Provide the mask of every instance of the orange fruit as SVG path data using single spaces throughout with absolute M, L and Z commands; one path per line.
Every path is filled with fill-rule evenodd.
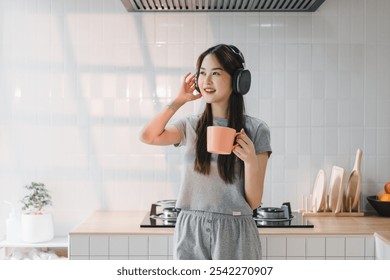
M 390 194 L 388 193 L 384 193 L 382 192 L 378 194 L 378 200 L 381 201 L 385 201 L 390 202 Z
M 390 194 L 390 182 L 388 182 L 384 185 L 384 189 L 387 194 Z

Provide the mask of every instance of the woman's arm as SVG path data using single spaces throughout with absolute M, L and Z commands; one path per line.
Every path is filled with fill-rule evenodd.
M 254 209 L 260 207 L 262 199 L 264 187 L 264 182 L 266 170 L 268 159 L 268 153 L 267 152 L 256 155 L 256 161 L 252 163 L 245 164 L 245 191 L 246 199 L 251 208 Z
M 201 98 L 201 94 L 193 95 L 193 91 L 195 90 L 195 74 L 187 73 L 184 78 L 182 86 L 177 97 L 166 107 L 147 124 L 141 132 L 140 136 L 140 140 L 146 144 L 157 145 L 170 145 L 174 144 L 179 143 L 181 139 L 181 135 L 177 128 L 173 126 L 167 126 L 169 121 L 179 108 L 187 102 Z
M 237 157 L 244 161 L 245 195 L 248 203 L 253 210 L 260 207 L 262 199 L 264 186 L 264 182 L 266 170 L 268 159 L 268 152 L 266 152 L 256 155 L 253 143 L 243 130 L 242 130 L 240 135 L 237 138 L 237 145 L 233 151 Z

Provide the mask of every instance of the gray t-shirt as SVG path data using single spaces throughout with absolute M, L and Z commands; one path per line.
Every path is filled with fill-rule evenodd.
M 182 182 L 177 200 L 176 207 L 185 210 L 195 210 L 234 215 L 252 215 L 252 211 L 245 199 L 243 179 L 236 179 L 233 184 L 228 184 L 223 181 L 218 173 L 217 160 L 218 155 L 214 154 L 211 155 L 210 170 L 210 175 L 204 175 L 194 170 L 196 133 L 195 130 L 200 115 L 193 115 L 173 122 L 173 125 L 181 132 L 181 142 L 174 146 L 185 146 L 184 163 L 185 167 Z M 269 128 L 265 122 L 256 118 L 245 115 L 245 122 L 246 132 L 254 144 L 256 154 L 267 152 L 271 153 L 270 138 L 270 132 Z M 220 126 L 227 126 L 227 119 L 219 118 L 213 118 L 213 124 Z

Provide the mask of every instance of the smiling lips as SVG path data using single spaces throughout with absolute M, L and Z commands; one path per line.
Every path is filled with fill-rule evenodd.
M 205 88 L 204 91 L 209 94 L 216 92 L 216 90 L 211 88 Z

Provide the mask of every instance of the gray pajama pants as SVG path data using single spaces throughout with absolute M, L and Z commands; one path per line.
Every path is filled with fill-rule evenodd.
M 251 216 L 235 216 L 199 211 L 190 211 L 182 210 L 179 215 L 176 222 L 174 237 L 175 244 L 174 253 L 174 259 L 189 260 L 257 260 L 261 259 L 261 245 L 257 227 Z

